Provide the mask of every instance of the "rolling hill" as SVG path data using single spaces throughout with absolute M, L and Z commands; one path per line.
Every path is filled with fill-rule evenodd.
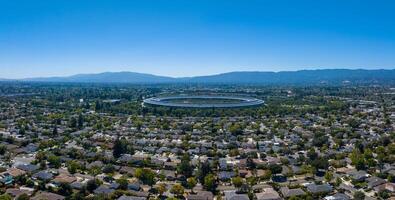
M 140 73 L 130 72 L 109 72 L 94 74 L 81 74 L 65 77 L 48 77 L 21 79 L 18 81 L 39 82 L 65 82 L 88 83 L 142 83 L 146 84 L 167 83 L 212 83 L 235 84 L 319 84 L 326 83 L 330 84 L 349 83 L 395 83 L 395 69 L 389 70 L 366 70 L 360 69 L 356 70 L 344 69 L 324 69 L 322 70 L 309 70 L 293 71 L 271 72 L 232 72 L 213 75 L 177 78 Z
M 103 72 L 105 73 L 91 74 L 79 74 L 71 76 L 65 77 L 49 77 L 33 78 L 23 79 L 23 81 L 46 82 L 69 82 L 92 83 L 159 83 L 170 82 L 174 80 L 174 78 L 141 73 L 131 72 Z

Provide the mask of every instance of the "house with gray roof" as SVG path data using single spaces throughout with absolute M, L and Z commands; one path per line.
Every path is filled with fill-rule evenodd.
M 282 187 L 280 190 L 281 194 L 282 192 L 283 197 L 287 198 L 295 196 L 302 196 L 306 194 L 301 188 L 290 189 L 287 187 Z
M 323 193 L 327 193 L 332 192 L 333 188 L 332 186 L 328 184 L 324 184 L 318 185 L 314 183 L 310 184 L 306 186 L 308 191 L 314 194 Z
M 116 200 L 145 200 L 148 199 L 144 197 L 130 196 L 123 195 Z
M 53 179 L 53 174 L 49 172 L 45 171 L 41 171 L 36 173 L 32 176 L 32 177 L 36 179 L 42 180 L 44 181 L 48 181 Z
M 225 196 L 225 200 L 249 200 L 249 198 L 247 194 L 237 194 L 236 191 L 226 191 L 224 192 Z
M 38 170 L 39 168 L 39 166 L 30 164 L 24 164 L 16 166 L 16 168 L 20 169 L 29 173 L 32 173 Z
M 95 188 L 94 192 L 96 194 L 110 194 L 115 191 L 115 190 L 108 187 L 104 185 L 99 186 L 96 190 Z
M 213 194 L 211 192 L 207 191 L 200 191 L 198 192 L 196 193 L 198 194 L 189 194 L 186 198 L 186 200 L 213 200 L 214 198 Z
M 272 188 L 266 188 L 260 193 L 256 193 L 256 196 L 257 200 L 280 200 L 282 199 L 278 193 L 277 191 L 276 191 Z
M 352 180 L 360 182 L 363 181 L 369 177 L 369 175 L 366 171 L 362 170 L 358 170 L 360 171 L 352 171 L 348 173 L 348 175 Z
M 383 184 L 387 182 L 383 179 L 375 176 L 373 176 L 366 179 L 366 180 L 368 183 L 367 182 L 368 188 L 373 188 L 375 187 Z

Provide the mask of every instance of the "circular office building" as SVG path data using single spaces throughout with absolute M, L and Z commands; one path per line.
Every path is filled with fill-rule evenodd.
M 155 97 L 149 98 L 144 100 L 144 105 L 161 106 L 169 107 L 188 108 L 235 108 L 257 106 L 262 105 L 265 101 L 258 99 L 249 97 L 227 96 L 170 96 L 168 97 Z

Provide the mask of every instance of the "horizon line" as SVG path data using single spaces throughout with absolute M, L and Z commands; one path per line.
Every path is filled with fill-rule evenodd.
M 380 70 L 395 70 L 395 68 L 388 69 L 384 68 L 371 69 L 367 68 L 317 68 L 313 69 L 309 68 L 309 69 L 284 70 L 274 71 L 276 70 L 268 71 L 270 70 L 265 71 L 253 70 L 228 71 L 208 74 L 200 75 L 182 76 L 178 76 L 164 75 L 145 72 L 129 71 L 122 70 L 120 71 L 107 71 L 87 73 L 78 73 L 67 75 L 62 75 L 40 76 L 30 77 L 14 78 L 10 78 L 0 77 L 0 80 L 24 80 L 29 79 L 50 78 L 64 78 L 71 77 L 79 75 L 95 75 L 109 73 L 132 73 L 150 75 L 161 77 L 171 78 L 175 79 L 190 78 L 197 77 L 212 76 L 230 73 L 250 72 L 271 73 L 296 72 L 303 71 L 312 71 L 333 70 L 354 70 L 352 71 L 361 70 L 369 71 Z

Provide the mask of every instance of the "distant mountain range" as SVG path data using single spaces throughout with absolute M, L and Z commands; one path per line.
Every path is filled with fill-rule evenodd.
M 158 76 L 150 74 L 139 73 L 133 72 L 103 72 L 105 73 L 91 74 L 79 74 L 71 76 L 65 77 L 48 77 L 32 78 L 22 79 L 23 81 L 46 82 L 71 82 L 92 83 L 162 83 L 171 82 L 175 80 L 175 78 L 168 77 L 162 76 Z
M 232 72 L 213 75 L 177 78 L 140 73 L 130 72 L 109 72 L 94 74 L 81 74 L 65 77 L 50 77 L 32 78 L 13 80 L 14 81 L 41 82 L 58 82 L 93 83 L 142 83 L 146 84 L 153 83 L 212 83 L 235 84 L 316 84 L 331 83 L 335 84 L 344 83 L 395 83 L 395 69 L 389 70 L 367 70 L 359 69 L 355 70 L 345 69 L 325 69 L 321 70 L 309 70 L 293 71 L 271 72 Z M 0 79 L 3 81 L 10 81 L 10 79 Z

